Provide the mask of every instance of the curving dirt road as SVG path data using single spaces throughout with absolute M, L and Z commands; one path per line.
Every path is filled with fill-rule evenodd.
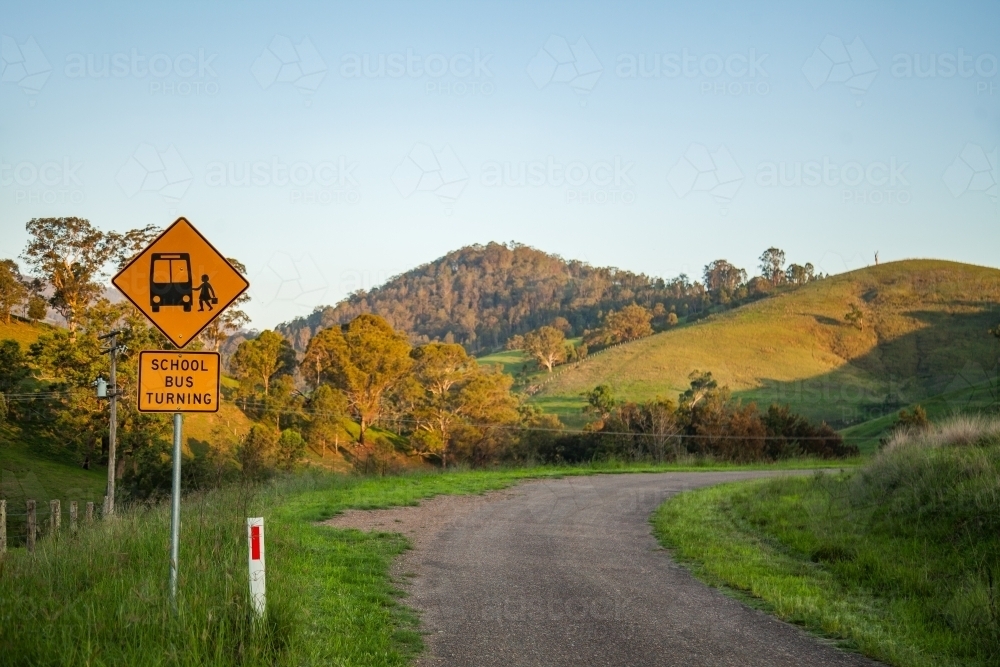
M 841 651 L 795 627 L 747 607 L 698 582 L 659 548 L 649 529 L 648 516 L 667 497 L 684 489 L 775 473 L 737 472 L 603 475 L 531 482 L 507 491 L 476 497 L 438 497 L 417 507 L 348 514 L 335 518 L 330 524 L 408 533 L 417 547 L 399 562 L 396 574 L 410 579 L 408 604 L 420 610 L 429 648 L 419 664 L 479 667 L 524 665 L 541 666 L 772 666 L 805 667 L 877 665 L 863 657 Z

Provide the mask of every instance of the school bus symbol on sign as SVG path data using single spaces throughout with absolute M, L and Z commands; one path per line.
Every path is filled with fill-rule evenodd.
M 182 349 L 249 287 L 248 281 L 184 218 L 179 218 L 113 278 L 112 283 L 175 345 Z
M 138 391 L 138 408 L 140 412 L 217 412 L 219 408 L 220 356 L 214 352 L 142 351 L 139 356 Z

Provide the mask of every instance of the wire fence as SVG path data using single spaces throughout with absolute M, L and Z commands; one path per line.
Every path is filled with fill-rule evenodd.
M 25 499 L 24 504 L 24 511 L 16 511 L 12 509 L 7 499 L 0 499 L 0 557 L 10 548 L 25 547 L 29 553 L 33 553 L 39 539 L 56 539 L 63 534 L 75 535 L 78 531 L 102 518 L 105 514 L 104 505 L 96 506 L 94 502 L 69 501 L 64 509 L 60 499 L 50 499 L 47 504 L 38 502 L 34 499 Z

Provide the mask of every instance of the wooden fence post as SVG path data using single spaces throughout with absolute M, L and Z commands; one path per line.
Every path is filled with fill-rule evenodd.
M 27 500 L 27 540 L 26 545 L 28 553 L 33 553 L 35 548 L 36 514 L 36 500 Z
M 4 554 L 6 550 L 6 500 L 0 499 L 0 555 Z
M 50 537 L 57 537 L 61 523 L 61 509 L 60 500 L 56 499 L 54 500 L 50 500 L 50 506 L 49 529 Z
M 90 500 L 86 505 L 86 521 L 88 524 L 92 524 L 94 519 L 94 503 Z
M 69 506 L 70 524 L 70 530 L 72 534 L 76 534 L 77 530 L 78 509 L 78 505 L 77 501 L 71 501 Z

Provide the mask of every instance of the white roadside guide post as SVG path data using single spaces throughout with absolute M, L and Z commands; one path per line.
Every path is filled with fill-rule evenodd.
M 218 412 L 220 396 L 220 355 L 216 352 L 183 352 L 184 348 L 248 288 L 249 284 L 239 271 L 182 216 L 131 260 L 111 281 L 125 296 L 178 349 L 169 351 L 144 351 L 140 353 L 137 389 L 137 407 L 140 412 L 169 413 L 173 415 L 173 452 L 169 573 L 171 605 L 176 612 L 179 571 L 179 557 L 182 433 L 183 413 Z M 109 507 L 113 509 L 114 405 L 112 401 L 109 482 Z M 112 354 L 111 389 L 115 391 L 115 338 L 112 337 Z
M 264 538 L 264 518 L 247 518 L 249 571 L 249 586 L 252 606 L 258 619 L 264 616 L 266 605 L 265 557 Z

